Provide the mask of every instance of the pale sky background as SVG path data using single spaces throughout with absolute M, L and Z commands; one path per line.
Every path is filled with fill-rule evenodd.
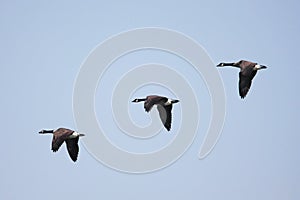
M 109 3 L 88 1 L 82 2 L 62 1 L 0 1 L 0 60 L 1 110 L 0 115 L 2 132 L 0 152 L 1 159 L 0 172 L 0 199 L 144 199 L 201 199 L 212 200 L 223 199 L 238 200 L 243 199 L 280 200 L 284 199 L 295 200 L 300 199 L 300 144 L 299 104 L 300 100 L 298 82 L 300 70 L 298 64 L 300 40 L 299 2 L 294 0 L 280 1 L 263 0 L 245 1 L 155 1 L 110 1 Z M 193 144 L 183 156 L 171 166 L 157 172 L 137 175 L 118 172 L 101 164 L 90 155 L 81 143 L 78 161 L 74 164 L 67 154 L 64 144 L 58 153 L 51 152 L 50 147 L 52 136 L 38 134 L 39 129 L 64 127 L 75 128 L 72 106 L 73 86 L 81 65 L 92 49 L 109 37 L 123 31 L 144 27 L 160 27 L 176 30 L 189 36 L 203 46 L 215 64 L 224 61 L 232 62 L 244 59 L 255 61 L 268 66 L 268 70 L 260 71 L 255 78 L 248 96 L 243 101 L 239 98 L 237 89 L 238 69 L 224 68 L 219 70 L 224 83 L 227 99 L 227 115 L 221 137 L 213 151 L 204 160 L 199 160 L 197 156 L 204 134 L 201 130 Z M 180 71 L 181 63 L 168 55 L 143 52 L 141 57 L 138 52 L 134 57 L 121 60 L 117 64 L 128 66 L 163 60 Z M 146 117 L 141 105 L 133 105 L 132 115 L 139 119 Z M 180 105 L 174 108 L 174 131 L 176 127 Z M 205 91 L 200 107 L 210 102 Z M 207 125 L 208 117 L 203 117 L 201 129 Z M 112 133 L 116 134 L 114 124 L 107 124 Z M 125 146 L 129 144 L 120 139 L 114 142 Z M 202 80 L 191 79 L 190 82 L 203 84 Z M 170 94 L 158 88 L 160 94 Z M 148 144 L 147 149 L 140 148 L 145 151 L 154 147 Z M 111 80 L 117 79 L 112 72 Z M 146 94 L 146 91 L 140 91 L 139 95 Z M 111 138 L 123 138 L 116 135 Z M 148 92 L 155 92 L 152 87 Z M 168 133 L 162 132 L 166 138 Z

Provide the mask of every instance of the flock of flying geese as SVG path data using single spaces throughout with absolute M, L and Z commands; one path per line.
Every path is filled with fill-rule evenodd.
M 84 134 L 79 133 L 75 131 L 65 128 L 59 128 L 56 130 L 41 130 L 38 134 L 45 134 L 49 133 L 53 134 L 52 145 L 51 151 L 56 152 L 65 141 L 67 149 L 71 159 L 75 162 L 77 159 L 79 150 L 78 143 L 79 137 L 84 136 Z M 172 109 L 172 105 L 180 101 L 161 96 L 154 95 L 150 95 L 145 98 L 138 99 L 134 99 L 132 102 L 136 103 L 140 102 L 144 102 L 144 108 L 146 112 L 150 111 L 155 104 L 159 113 L 160 118 L 165 128 L 170 131 L 171 127 L 172 115 L 171 113 Z M 240 68 L 239 77 L 239 94 L 242 99 L 245 98 L 251 86 L 252 80 L 256 74 L 258 70 L 267 68 L 266 66 L 255 63 L 248 61 L 242 60 L 235 63 L 221 63 L 216 66 L 218 67 L 231 66 L 235 67 Z

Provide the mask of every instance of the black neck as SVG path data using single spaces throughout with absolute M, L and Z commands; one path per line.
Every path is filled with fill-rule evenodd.
M 55 131 L 53 130 L 44 130 L 44 133 L 53 133 Z
M 227 66 L 236 66 L 236 63 L 225 63 L 222 65 Z
M 139 103 L 141 101 L 146 101 L 146 98 L 141 98 L 143 99 L 137 99 Z

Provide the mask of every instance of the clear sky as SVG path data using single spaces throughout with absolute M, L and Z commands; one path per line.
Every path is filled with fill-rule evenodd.
M 295 200 L 300 198 L 300 165 L 299 104 L 300 100 L 298 82 L 300 70 L 298 64 L 300 40 L 299 2 L 294 0 L 280 1 L 261 0 L 247 1 L 159 1 L 110 1 L 109 3 L 88 1 L 78 3 L 73 1 L 54 1 L 50 3 L 41 1 L 0 1 L 0 75 L 1 95 L 0 114 L 2 133 L 0 149 L 1 162 L 0 169 L 0 199 L 157 199 L 205 199 L 209 200 L 224 199 L 238 200 L 243 199 L 288 199 Z M 209 97 L 202 79 L 189 78 L 198 95 L 201 119 L 199 123 L 199 132 L 194 142 L 181 158 L 170 166 L 156 172 L 139 175 L 119 172 L 104 165 L 93 158 L 81 142 L 78 161 L 74 164 L 67 154 L 64 144 L 57 154 L 50 151 L 52 135 L 39 135 L 38 131 L 43 128 L 52 129 L 60 127 L 76 128 L 72 107 L 74 84 L 82 63 L 96 46 L 111 36 L 131 29 L 145 27 L 161 27 L 178 31 L 192 38 L 202 46 L 215 64 L 223 61 L 232 62 L 245 59 L 265 64 L 269 68 L 258 73 L 246 98 L 241 100 L 237 91 L 238 70 L 233 68 L 221 68 L 219 72 L 224 84 L 226 95 L 226 117 L 222 134 L 217 144 L 209 156 L 202 160 L 197 157 L 209 119 Z M 148 143 L 144 146 L 145 141 L 129 141 L 120 133 L 113 122 L 108 120 L 111 115 L 107 107 L 101 108 L 101 104 L 96 104 L 98 122 L 106 125 L 105 130 L 112 133 L 109 137 L 115 144 L 132 151 L 151 151 L 162 146 L 176 135 L 162 130 L 152 143 Z M 118 65 L 127 66 L 123 70 L 145 63 L 153 62 L 167 64 L 179 72 L 187 63 L 164 52 L 153 52 L 149 50 L 129 55 L 117 61 L 102 81 L 107 80 L 109 86 L 122 75 L 118 70 Z M 141 105 L 129 105 L 130 116 L 141 125 L 149 120 Z M 171 92 L 154 86 L 137 91 L 136 95 L 146 95 L 155 92 L 172 96 Z M 180 116 L 182 106 L 179 104 L 174 107 L 174 131 L 179 128 Z M 110 88 L 102 86 L 97 91 L 95 99 L 101 99 L 101 92 L 111 92 Z

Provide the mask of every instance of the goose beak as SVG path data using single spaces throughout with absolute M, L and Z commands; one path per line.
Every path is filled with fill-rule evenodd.
M 178 103 L 180 101 L 178 100 L 172 100 L 172 103 Z
M 267 67 L 263 65 L 261 65 L 261 69 L 266 69 Z

